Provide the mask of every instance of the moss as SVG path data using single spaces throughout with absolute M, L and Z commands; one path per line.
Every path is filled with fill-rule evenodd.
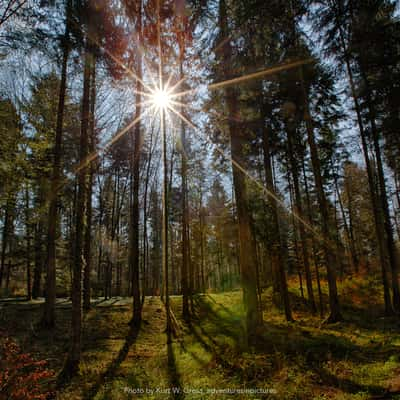
M 238 291 L 194 296 L 194 314 L 190 325 L 181 321 L 181 297 L 171 296 L 171 306 L 180 327 L 179 336 L 168 346 L 165 331 L 165 312 L 159 299 L 146 299 L 143 312 L 143 322 L 137 337 L 132 338 L 128 323 L 131 317 L 131 298 L 100 302 L 85 316 L 81 374 L 60 392 L 58 398 L 68 400 L 85 398 L 102 399 L 131 399 L 139 397 L 150 399 L 179 398 L 192 399 L 254 399 L 259 398 L 312 399 L 367 399 L 384 393 L 388 387 L 388 380 L 396 378 L 400 369 L 400 337 L 397 319 L 382 318 L 381 290 L 376 280 L 357 277 L 338 284 L 346 321 L 331 325 L 324 325 L 319 317 L 309 314 L 306 302 L 301 298 L 297 281 L 289 281 L 290 294 L 296 323 L 286 323 L 281 307 L 274 305 L 271 288 L 263 292 L 264 325 L 258 330 L 258 341 L 250 348 L 244 347 L 242 293 Z M 54 334 L 37 330 L 34 336 L 30 335 L 31 327 L 40 316 L 39 303 L 8 304 L 3 313 L 3 322 L 12 329 L 15 337 L 31 352 L 37 353 L 40 358 L 47 358 L 54 369 L 60 369 L 68 347 L 70 303 L 62 303 L 57 310 L 58 325 Z M 263 394 L 236 393 L 235 396 L 211 391 L 219 389 L 241 390 L 245 388 L 257 388 L 271 391 Z M 152 389 L 153 393 L 132 393 L 135 388 Z M 181 392 L 167 394 L 161 390 L 174 387 Z M 326 281 L 322 283 L 325 297 L 327 293 Z

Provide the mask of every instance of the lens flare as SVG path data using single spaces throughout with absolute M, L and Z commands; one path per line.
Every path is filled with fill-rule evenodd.
M 171 97 L 169 93 L 165 90 L 161 89 L 157 89 L 152 95 L 152 101 L 155 106 L 160 110 L 164 110 L 168 108 L 170 106 L 171 102 Z

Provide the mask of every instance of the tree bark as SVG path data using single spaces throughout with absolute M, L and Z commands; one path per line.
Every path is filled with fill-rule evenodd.
M 270 206 L 272 217 L 272 243 L 270 243 L 273 262 L 277 264 L 278 279 L 279 285 L 279 289 L 285 311 L 285 314 L 287 321 L 293 321 L 292 317 L 289 297 L 287 285 L 286 273 L 285 269 L 286 265 L 282 246 L 277 203 L 276 198 L 277 195 L 275 189 L 273 178 L 270 151 L 270 141 L 268 128 L 264 126 L 263 129 L 263 142 L 264 164 L 264 168 L 265 172 L 267 189 L 269 193 L 268 201 Z M 265 115 L 267 113 L 263 110 Z M 265 119 L 266 115 L 262 117 Z
M 70 51 L 69 40 L 69 30 L 67 22 L 64 36 L 62 65 L 61 70 L 61 79 L 59 91 L 58 106 L 55 134 L 55 139 L 52 177 L 51 182 L 51 196 L 49 208 L 49 213 L 47 237 L 47 260 L 46 267 L 47 271 L 46 280 L 46 295 L 42 320 L 42 324 L 49 328 L 53 328 L 55 324 L 56 279 L 56 246 L 57 232 L 58 210 L 58 192 L 60 183 L 62 148 L 62 140 L 65 102 L 67 78 L 67 64 Z M 69 0 L 66 6 L 69 7 Z M 67 14 L 69 13 L 67 8 Z
M 35 257 L 34 262 L 34 272 L 32 292 L 32 297 L 35 299 L 42 295 L 42 279 L 44 259 L 43 246 L 45 224 L 44 217 L 45 194 L 44 191 L 44 178 L 40 177 L 38 185 L 38 192 L 35 206 L 38 213 L 38 220 L 35 227 L 34 248 Z
M 86 219 L 84 251 L 84 256 L 85 264 L 83 280 L 83 310 L 86 312 L 90 310 L 91 288 L 90 276 L 92 265 L 92 195 L 93 189 L 94 163 L 90 161 L 88 168 L 89 171 L 87 179 L 86 208 Z M 90 94 L 90 110 L 88 152 L 91 153 L 95 150 L 95 114 L 96 86 L 96 62 L 93 58 L 91 71 Z
M 185 321 L 189 321 L 190 317 L 189 305 L 188 280 L 188 267 L 189 261 L 188 257 L 189 253 L 188 221 L 187 196 L 187 166 L 186 143 L 186 134 L 184 122 L 181 118 L 181 176 L 182 206 L 182 261 L 181 280 L 182 302 L 182 316 Z M 184 55 L 183 44 L 180 43 L 180 79 L 183 80 L 183 59 Z M 181 110 L 182 114 L 184 110 L 182 105 Z
M 400 294 L 396 248 L 394 241 L 389 209 L 387 193 L 380 146 L 379 139 L 379 133 L 376 124 L 376 111 L 371 96 L 371 91 L 369 81 L 363 67 L 363 62 L 360 61 L 361 74 L 363 78 L 366 88 L 366 95 L 367 105 L 369 112 L 373 143 L 376 158 L 379 192 L 380 205 L 383 213 L 383 224 L 386 236 L 386 241 L 392 277 L 392 296 L 393 308 L 396 313 L 400 313 Z
M 256 275 L 255 244 L 251 229 L 251 217 L 249 208 L 245 174 L 237 168 L 239 167 L 244 168 L 244 151 L 245 139 L 240 129 L 236 124 L 235 120 L 238 114 L 237 94 L 232 87 L 225 88 L 225 98 L 228 109 L 229 119 L 229 130 L 231 142 L 231 151 L 233 179 L 237 210 L 239 237 L 240 249 L 239 254 L 241 277 L 243 292 L 243 299 L 245 310 L 245 318 L 246 338 L 247 342 L 251 342 L 256 335 L 256 331 L 261 321 L 261 315 L 259 308 L 257 293 Z M 232 62 L 232 48 L 229 40 L 225 40 L 222 52 L 222 60 L 224 78 L 228 79 L 232 77 L 230 70 L 230 66 Z M 229 37 L 228 26 L 228 21 L 225 0 L 220 0 L 219 5 L 219 24 L 222 37 L 225 38 Z
M 300 220 L 298 223 L 302 252 L 302 256 L 305 273 L 306 282 L 308 299 L 312 313 L 317 313 L 314 297 L 311 274 L 310 270 L 308 249 L 307 242 L 307 235 L 303 223 L 304 217 L 302 201 L 300 192 L 300 188 L 298 172 L 299 168 L 295 158 L 293 142 L 295 135 L 295 127 L 290 125 L 294 124 L 288 120 L 287 125 L 287 135 L 288 153 L 291 169 L 291 173 L 293 180 L 294 198 L 296 211 Z
M 309 100 L 305 87 L 302 67 L 300 67 L 300 81 L 303 98 L 304 118 L 306 125 L 308 143 L 310 148 L 312 166 L 316 187 L 317 195 L 321 217 L 322 231 L 324 238 L 324 244 L 323 242 L 325 257 L 329 294 L 330 313 L 327 322 L 336 322 L 342 319 L 338 297 L 336 280 L 337 260 L 331 249 L 333 242 L 329 227 L 329 215 L 328 206 L 323 186 L 320 162 L 314 134 L 314 130 L 308 104 Z
M 1 259 L 0 272 L 0 289 L 2 284 L 5 269 L 6 254 L 8 242 L 11 222 L 11 214 L 10 210 L 11 204 L 10 199 L 7 199 L 5 210 L 4 225 L 3 224 L 2 241 Z
M 29 187 L 27 183 L 25 190 L 25 216 L 26 238 L 26 268 L 27 276 L 26 274 L 27 282 L 26 280 L 27 288 L 27 299 L 29 302 L 32 298 L 31 272 L 31 224 L 30 217 L 31 219 L 30 210 Z
M 83 85 L 82 108 L 81 127 L 79 157 L 80 162 L 77 174 L 78 186 L 78 191 L 76 201 L 75 241 L 74 252 L 74 260 L 73 271 L 72 292 L 71 347 L 61 375 L 65 378 L 78 374 L 81 355 L 82 307 L 82 270 L 84 266 L 83 249 L 83 244 L 85 224 L 85 203 L 87 170 L 86 161 L 88 142 L 88 128 L 90 113 L 90 78 L 92 58 L 87 43 L 85 47 L 84 68 Z
M 131 206 L 131 228 L 130 257 L 129 261 L 131 265 L 132 275 L 133 313 L 131 321 L 132 326 L 138 327 L 141 320 L 141 309 L 140 286 L 139 278 L 140 264 L 139 259 L 140 255 L 139 248 L 139 196 L 140 160 L 142 142 L 141 123 L 137 122 L 134 132 L 134 150 L 132 164 L 132 169 Z M 138 77 L 136 84 L 135 112 L 136 118 L 140 116 L 141 112 L 142 72 L 142 58 L 140 50 L 137 54 L 137 69 L 136 73 Z M 139 38 L 139 45 L 143 45 L 142 30 L 142 0 L 137 2 L 137 31 Z

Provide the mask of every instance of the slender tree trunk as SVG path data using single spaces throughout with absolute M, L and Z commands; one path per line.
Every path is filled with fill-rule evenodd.
M 319 157 L 316 143 L 314 133 L 313 123 L 310 115 L 308 103 L 308 96 L 305 87 L 302 69 L 300 66 L 300 82 L 303 96 L 304 118 L 306 124 L 308 144 L 310 148 L 311 158 L 319 206 L 321 216 L 322 232 L 324 236 L 324 249 L 326 265 L 329 294 L 330 314 L 327 322 L 335 322 L 342 319 L 337 292 L 336 276 L 337 264 L 337 260 L 331 248 L 333 240 L 331 240 L 332 236 L 330 232 L 329 225 L 330 220 L 329 215 L 328 206 L 323 186 L 321 170 Z
M 44 233 L 44 223 L 45 225 L 44 216 L 45 195 L 44 190 L 44 178 L 41 178 L 39 181 L 38 193 L 35 205 L 39 214 L 37 223 L 35 229 L 34 245 L 35 261 L 33 283 L 32 293 L 32 297 L 35 299 L 42 295 L 42 278 L 44 259 L 43 247 Z
M 311 238 L 312 242 L 313 260 L 314 260 L 316 276 L 318 292 L 319 299 L 320 315 L 322 319 L 324 312 L 324 305 L 323 301 L 321 284 L 319 270 L 318 260 L 315 240 L 313 235 Z M 311 203 L 308 186 L 308 182 L 304 162 L 304 157 L 302 160 L 302 167 L 304 183 L 307 205 L 308 222 L 312 225 L 312 220 Z
M 189 321 L 190 317 L 189 305 L 188 280 L 188 249 L 189 245 L 188 230 L 188 220 L 187 197 L 187 166 L 186 143 L 186 134 L 184 122 L 185 121 L 181 120 L 181 176 L 182 184 L 181 182 L 182 194 L 182 262 L 181 279 L 182 301 L 182 316 L 185 321 Z M 184 53 L 183 46 L 180 42 L 180 79 L 184 78 L 183 69 L 183 61 Z M 181 113 L 185 112 L 181 106 Z
M 79 156 L 80 166 L 77 173 L 78 185 L 78 191 L 76 201 L 76 212 L 74 258 L 72 289 L 72 314 L 71 327 L 72 331 L 71 338 L 71 347 L 63 370 L 61 376 L 66 379 L 78 373 L 81 355 L 82 295 L 82 270 L 84 266 L 83 249 L 85 222 L 85 201 L 87 174 L 86 160 L 88 144 L 88 129 L 90 113 L 90 81 L 92 57 L 90 53 L 89 45 L 87 43 L 85 47 L 83 86 L 81 127 Z
M 86 221 L 84 251 L 85 266 L 83 280 L 83 310 L 87 312 L 90 310 L 91 286 L 90 278 L 92 265 L 92 199 L 94 168 L 93 162 L 90 162 L 88 167 L 89 171 L 87 181 L 86 206 Z M 95 114 L 96 86 L 96 62 L 94 58 L 92 65 L 91 78 L 90 110 L 89 133 L 89 144 L 88 148 L 90 154 L 95 150 Z
M 141 122 L 137 122 L 134 132 L 134 153 L 132 163 L 133 170 L 132 172 L 133 184 L 132 188 L 131 220 L 130 264 L 131 264 L 132 275 L 133 315 L 131 321 L 131 325 L 137 327 L 139 326 L 141 319 L 140 278 L 140 266 L 139 259 L 140 255 L 139 242 L 139 198 L 140 160 L 142 141 Z M 141 112 L 142 72 L 142 57 L 140 51 L 137 54 L 137 69 L 136 73 L 139 78 L 136 83 L 136 96 L 135 100 L 136 104 L 136 118 L 140 116 Z M 143 45 L 142 32 L 142 0 L 137 2 L 137 30 L 140 45 Z
M 302 299 L 304 299 L 304 292 L 303 288 L 302 275 L 301 264 L 299 261 L 300 259 L 298 247 L 298 231 L 297 226 L 295 220 L 294 214 L 292 212 L 292 222 L 293 230 L 294 244 L 296 260 L 297 268 L 299 279 L 299 287 Z M 294 199 L 293 201 L 294 196 L 289 171 L 288 172 L 288 179 L 290 203 L 290 209 L 294 211 Z
M 288 153 L 293 181 L 294 196 L 296 212 L 301 220 L 298 224 L 302 250 L 302 256 L 305 273 L 306 282 L 308 299 L 312 313 L 317 313 L 314 297 L 311 274 L 309 264 L 309 259 L 307 241 L 307 235 L 303 224 L 304 216 L 301 196 L 300 191 L 299 179 L 298 172 L 299 168 L 295 158 L 293 139 L 295 136 L 295 126 L 291 127 L 292 123 L 288 121 L 287 126 L 287 135 Z
M 150 137 L 149 152 L 147 163 L 146 174 L 144 194 L 143 215 L 143 281 L 144 283 L 142 293 L 142 305 L 143 303 L 149 287 L 148 281 L 149 271 L 148 272 L 149 267 L 148 236 L 147 230 L 148 216 L 148 190 L 150 177 L 151 165 L 153 153 L 153 147 L 152 149 L 153 141 L 153 136 L 154 132 L 152 129 Z
M 200 238 L 200 256 L 201 268 L 200 266 L 201 272 L 200 271 L 201 276 L 201 291 L 204 293 L 206 289 L 205 274 L 205 250 L 204 229 L 204 222 L 203 201 L 203 196 L 202 191 L 200 195 L 199 212 L 199 216 Z
M 391 222 L 388 201 L 385 179 L 383 168 L 383 162 L 381 154 L 381 150 L 379 140 L 379 133 L 376 124 L 376 111 L 371 96 L 371 91 L 369 81 L 365 73 L 361 61 L 361 74 L 366 86 L 366 96 L 369 113 L 372 135 L 374 149 L 376 157 L 379 191 L 380 204 L 383 214 L 383 223 L 386 236 L 386 242 L 392 276 L 392 296 L 393 308 L 396 313 L 400 313 L 400 293 L 398 271 L 398 263 Z
M 5 270 L 6 253 L 8 244 L 9 233 L 10 229 L 10 203 L 9 199 L 8 199 L 6 204 L 4 222 L 2 236 L 2 245 L 1 256 L 0 277 L 0 289 L 1 287 Z
M 53 328 L 55 324 L 56 279 L 56 245 L 57 233 L 58 209 L 58 192 L 60 183 L 62 148 L 62 138 L 65 102 L 67 78 L 67 64 L 70 51 L 68 23 L 67 22 L 63 46 L 63 55 L 61 73 L 61 79 L 59 91 L 58 106 L 55 134 L 55 139 L 52 177 L 51 184 L 51 196 L 49 208 L 49 212 L 47 238 L 47 261 L 46 266 L 47 270 L 46 279 L 46 295 L 42 320 L 42 324 L 48 328 Z M 67 15 L 70 5 L 68 0 L 67 7 Z
M 293 320 L 291 312 L 289 296 L 288 292 L 285 267 L 286 265 L 282 247 L 278 211 L 276 197 L 276 193 L 274 185 L 272 172 L 269 131 L 268 128 L 264 127 L 263 132 L 263 143 L 264 165 L 267 189 L 269 193 L 269 202 L 272 218 L 272 237 L 271 250 L 273 262 L 277 264 L 278 279 L 279 285 L 279 289 L 284 307 L 287 321 L 291 321 Z
M 26 274 L 27 282 L 26 280 L 27 287 L 27 299 L 28 301 L 32 299 L 31 271 L 31 234 L 30 209 L 29 192 L 29 188 L 27 183 L 25 190 L 25 215 L 26 237 L 26 265 L 27 271 L 26 269 L 27 275 Z
M 335 187 L 337 195 L 339 206 L 341 213 L 345 232 L 349 245 L 350 252 L 351 256 L 351 260 L 355 272 L 358 273 L 358 258 L 355 246 L 353 233 L 350 231 L 349 227 L 345 213 L 344 207 L 338 183 L 337 174 L 333 173 Z M 334 171 L 334 166 L 331 160 L 332 171 Z

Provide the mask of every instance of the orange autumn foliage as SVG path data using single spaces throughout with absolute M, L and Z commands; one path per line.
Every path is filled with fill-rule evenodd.
M 54 377 L 54 372 L 47 368 L 47 362 L 43 360 L 38 361 L 33 359 L 29 353 L 24 353 L 15 341 L 9 337 L 4 332 L 0 332 L 0 400 L 46 400 L 51 394 L 48 385 L 50 379 Z

